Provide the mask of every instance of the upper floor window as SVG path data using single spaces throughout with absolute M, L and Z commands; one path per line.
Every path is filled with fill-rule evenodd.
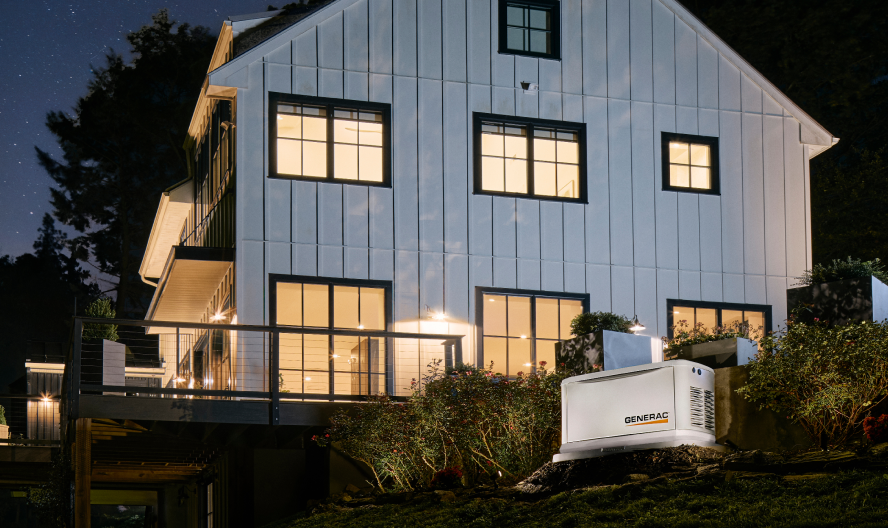
M 718 151 L 718 138 L 714 137 L 679 134 L 662 132 L 663 190 L 704 193 L 719 194 Z
M 742 326 L 747 328 L 751 337 L 756 340 L 767 334 L 771 324 L 771 307 L 766 305 L 739 304 L 676 300 L 667 299 L 667 314 L 668 336 L 671 340 L 674 336 L 674 330 L 677 326 L 693 330 L 699 325 L 705 330 L 711 332 L 717 328 L 736 328 Z
M 585 201 L 585 148 L 585 125 L 580 123 L 559 122 L 481 114 L 476 113 L 474 123 L 475 147 L 475 192 L 487 194 L 524 195 L 540 198 Z
M 499 0 L 499 52 L 557 59 L 560 58 L 560 33 L 559 29 L 560 13 L 559 1 L 551 0 Z
M 270 121 L 270 172 L 271 176 L 316 180 L 328 180 L 371 185 L 389 185 L 389 105 L 318 98 L 302 98 L 272 93 L 271 101 L 272 115 Z

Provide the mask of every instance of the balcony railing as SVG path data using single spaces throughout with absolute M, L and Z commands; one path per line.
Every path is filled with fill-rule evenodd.
M 430 364 L 439 359 L 445 366 L 462 360 L 462 336 L 458 335 L 340 329 L 99 319 L 77 317 L 75 321 L 71 352 L 65 368 L 63 393 L 69 402 L 68 416 L 76 417 L 79 398 L 83 394 L 113 395 L 134 398 L 168 398 L 271 401 L 275 410 L 279 401 L 362 401 L 372 395 L 387 394 L 396 398 L 408 395 L 419 386 Z M 118 339 L 114 342 L 97 339 L 82 339 L 84 326 L 117 325 Z
M 230 193 L 223 196 L 190 233 L 183 233 L 181 245 L 187 246 L 227 248 L 234 247 L 235 221 L 235 193 Z

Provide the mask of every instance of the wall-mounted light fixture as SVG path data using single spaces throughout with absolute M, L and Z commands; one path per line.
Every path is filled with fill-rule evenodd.
M 433 320 L 442 321 L 446 320 L 446 316 L 444 312 L 440 312 L 434 311 L 427 305 L 425 305 L 425 308 L 428 318 Z
M 630 328 L 631 331 L 636 332 L 642 330 L 644 330 L 646 327 L 640 323 L 636 314 L 633 321 L 632 320 L 633 324 Z
M 539 86 L 537 83 L 533 83 L 522 81 L 520 83 L 523 90 L 527 93 L 537 93 L 539 90 Z

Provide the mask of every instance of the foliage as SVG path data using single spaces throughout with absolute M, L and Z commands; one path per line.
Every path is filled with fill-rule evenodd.
M 105 67 L 94 67 L 87 94 L 77 100 L 73 115 L 60 111 L 47 114 L 46 124 L 63 152 L 63 159 L 58 160 L 37 148 L 39 162 L 57 184 L 51 191 L 54 214 L 62 222 L 81 233 L 69 243 L 76 259 L 95 264 L 99 272 L 113 276 L 117 312 L 132 318 L 140 318 L 147 307 L 152 290 L 138 278 L 138 270 L 153 222 L 160 193 L 169 186 L 188 177 L 186 152 L 182 147 L 215 41 L 204 27 L 193 27 L 170 20 L 166 9 L 152 16 L 152 23 L 126 36 L 134 58 L 130 64 L 113 51 L 107 55 Z
M 600 312 L 582 313 L 576 316 L 571 322 L 571 333 L 575 336 L 581 336 L 598 332 L 598 331 L 607 330 L 616 332 L 631 333 L 629 329 L 631 325 L 630 320 L 624 316 L 608 312 Z
M 783 331 L 764 337 L 760 342 L 760 350 L 749 365 L 749 382 L 737 391 L 749 401 L 756 402 L 800 424 L 809 436 L 823 448 L 841 445 L 860 432 L 861 423 L 869 410 L 888 397 L 888 324 L 866 322 L 832 327 L 821 321 L 810 324 L 796 321 L 791 317 Z
M 702 323 L 698 323 L 692 327 L 687 320 L 681 320 L 673 326 L 673 339 L 663 337 L 664 347 L 664 354 L 676 353 L 680 347 L 734 338 L 742 338 L 756 340 L 763 334 L 763 328 L 750 328 L 749 323 L 735 323 L 709 329 Z
M 82 338 L 85 339 L 105 339 L 111 341 L 117 341 L 119 337 L 117 333 L 117 326 L 109 324 L 84 324 Z M 94 301 L 86 308 L 85 313 L 87 317 L 113 319 L 116 315 L 116 311 L 112 308 L 110 299 L 106 298 L 101 298 Z
M 452 488 L 460 485 L 463 474 L 459 468 L 452 467 L 454 468 L 446 468 L 436 472 L 431 480 L 430 484 L 431 488 L 442 489 Z
M 500 471 L 507 476 L 518 477 L 527 475 L 549 460 L 560 445 L 560 385 L 563 375 L 548 372 L 543 362 L 537 372 L 510 378 L 494 372 L 493 365 L 486 369 L 461 364 L 441 374 L 440 361 L 429 364 L 429 374 L 419 383 L 413 382 L 413 394 L 406 403 L 397 403 L 385 396 L 372 397 L 368 403 L 356 407 L 352 413 L 342 410 L 331 418 L 332 425 L 325 434 L 314 438 L 321 446 L 335 442 L 342 451 L 372 468 L 380 489 L 414 489 L 427 486 L 439 470 L 458 466 L 471 479 Z
M 36 488 L 31 488 L 29 494 L 29 501 L 31 505 L 35 506 L 38 516 L 43 522 L 42 526 L 57 528 L 68 528 L 68 518 L 71 495 L 71 483 L 73 479 L 70 456 L 68 449 L 61 449 L 52 455 L 49 475 L 49 479 Z
M 858 259 L 853 259 L 849 256 L 846 260 L 834 260 L 826 266 L 818 263 L 810 270 L 805 270 L 801 277 L 796 277 L 799 281 L 796 285 L 810 285 L 830 282 L 854 278 L 863 278 L 874 276 L 884 283 L 888 284 L 888 272 L 884 268 L 878 257 L 872 261 L 862 261 Z
M 883 414 L 877 418 L 871 416 L 864 419 L 863 424 L 864 433 L 869 441 L 875 443 L 888 442 L 888 414 Z
M 7 423 L 5 415 L 5 409 L 1 404 L 0 407 L 0 425 L 7 425 Z

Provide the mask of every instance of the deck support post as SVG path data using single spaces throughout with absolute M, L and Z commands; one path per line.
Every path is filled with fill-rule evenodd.
M 90 512 L 91 464 L 91 418 L 77 418 L 76 423 L 76 431 L 74 451 L 74 467 L 75 495 L 74 500 L 75 528 L 90 528 Z

